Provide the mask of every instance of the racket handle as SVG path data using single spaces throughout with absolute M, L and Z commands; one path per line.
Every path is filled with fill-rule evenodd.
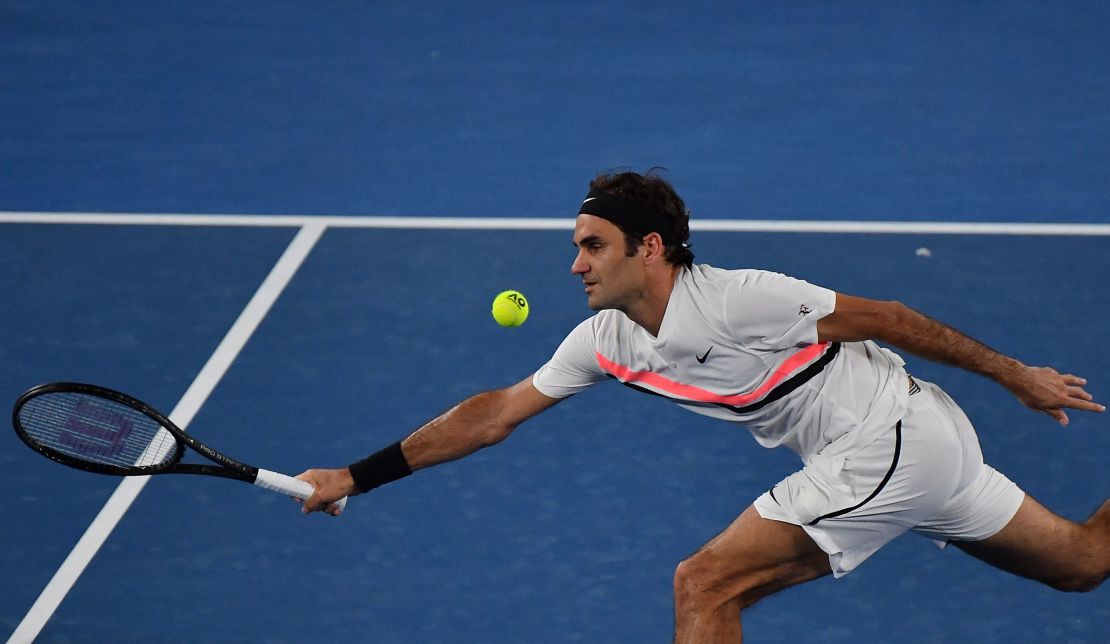
M 260 468 L 254 484 L 264 489 L 306 500 L 314 491 L 313 486 L 305 481 L 282 474 Z M 335 502 L 341 511 L 345 508 L 348 497 L 344 497 Z

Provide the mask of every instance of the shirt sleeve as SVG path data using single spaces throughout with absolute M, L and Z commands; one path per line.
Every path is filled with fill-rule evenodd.
M 606 379 L 608 375 L 598 366 L 594 338 L 594 322 L 597 317 L 591 317 L 578 325 L 564 340 L 557 349 L 551 359 L 533 375 L 533 384 L 540 393 L 553 398 L 562 399 L 584 390 L 596 383 Z
M 731 332 L 743 345 L 755 349 L 772 351 L 817 343 L 816 322 L 834 311 L 835 305 L 835 292 L 786 275 L 765 271 L 749 271 L 739 277 L 730 287 L 725 304 L 725 313 Z

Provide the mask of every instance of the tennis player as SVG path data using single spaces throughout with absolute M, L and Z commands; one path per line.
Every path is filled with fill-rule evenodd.
M 599 312 L 576 327 L 540 369 L 514 386 L 470 397 L 400 441 L 344 469 L 310 469 L 299 477 L 317 487 L 302 509 L 317 512 L 340 497 L 362 493 L 426 467 L 459 458 L 505 439 L 522 421 L 609 377 L 640 391 L 664 397 L 691 411 L 745 426 L 764 448 L 784 446 L 801 456 L 802 467 L 757 498 L 729 527 L 678 566 L 674 578 L 675 642 L 741 641 L 741 610 L 779 590 L 829 574 L 844 576 L 898 535 L 911 530 L 942 545 L 949 543 L 999 568 L 1068 591 L 1092 591 L 1110 575 L 1110 499 L 1084 523 L 1075 523 L 1052 513 L 984 461 L 973 426 L 954 401 L 936 385 L 908 376 L 901 357 L 876 342 L 990 377 L 1030 408 L 1068 424 L 1067 410 L 1105 411 L 1084 389 L 1085 379 L 1048 368 L 1027 366 L 897 302 L 876 301 L 842 294 L 776 273 L 757 270 L 727 270 L 693 263 L 686 206 L 670 185 L 656 174 L 623 173 L 598 175 L 581 206 L 572 238 L 578 252 L 570 270 L 582 280 L 590 308 Z

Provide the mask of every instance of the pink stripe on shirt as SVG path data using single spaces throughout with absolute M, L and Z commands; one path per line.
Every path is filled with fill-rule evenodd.
M 697 402 L 718 403 L 734 406 L 743 406 L 762 399 L 781 383 L 796 372 L 820 358 L 831 344 L 826 342 L 807 346 L 797 352 L 781 364 L 761 386 L 752 392 L 727 396 L 714 393 L 697 387 L 676 382 L 651 371 L 634 371 L 628 367 L 617 363 L 597 352 L 596 357 L 601 368 L 625 383 L 639 382 L 681 398 Z

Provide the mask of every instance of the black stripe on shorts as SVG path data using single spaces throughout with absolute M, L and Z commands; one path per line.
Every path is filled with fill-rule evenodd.
M 880 483 L 870 495 L 858 504 L 819 517 L 810 522 L 808 525 L 815 525 L 822 520 L 837 517 L 851 512 L 861 507 L 876 497 L 889 481 L 893 474 L 897 466 L 899 460 L 902 435 L 901 428 L 901 421 L 898 421 L 895 426 L 896 436 L 896 442 L 891 466 Z

